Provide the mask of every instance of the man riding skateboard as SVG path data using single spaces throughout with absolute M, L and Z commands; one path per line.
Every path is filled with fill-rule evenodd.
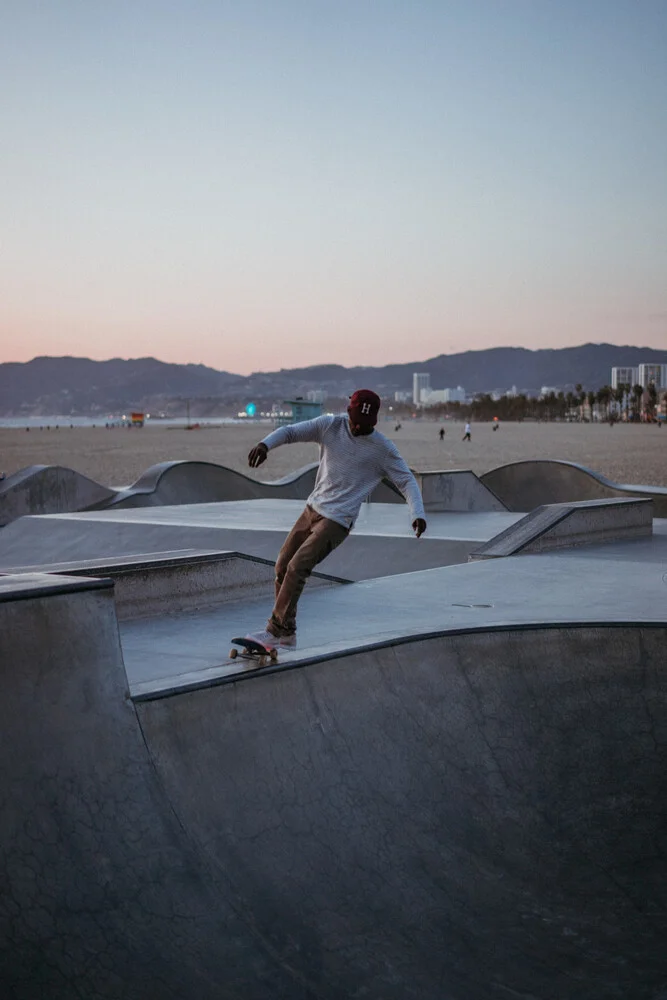
M 326 416 L 277 428 L 251 450 L 248 457 L 249 467 L 256 468 L 266 460 L 268 451 L 281 445 L 299 442 L 318 442 L 320 446 L 320 461 L 314 488 L 303 511 L 283 544 L 276 562 L 275 604 L 265 630 L 247 636 L 267 649 L 295 646 L 297 605 L 307 579 L 314 567 L 346 539 L 357 518 L 362 503 L 386 476 L 404 496 L 410 508 L 413 529 L 418 539 L 426 529 L 425 513 L 418 484 L 393 442 L 374 429 L 381 403 L 376 393 L 367 389 L 358 389 L 351 396 L 346 415 Z

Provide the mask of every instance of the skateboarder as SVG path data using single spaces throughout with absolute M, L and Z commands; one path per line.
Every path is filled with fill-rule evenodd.
M 469 422 L 466 422 L 464 431 L 464 435 L 462 439 L 463 442 L 468 441 L 466 442 L 471 442 L 471 426 Z
M 276 561 L 275 604 L 265 630 L 247 636 L 268 648 L 296 646 L 296 617 L 298 601 L 312 569 L 346 539 L 357 518 L 362 503 L 385 476 L 400 490 L 409 505 L 413 530 L 418 539 L 426 529 L 425 513 L 418 484 L 393 442 L 374 429 L 381 401 L 373 391 L 361 388 L 351 395 L 346 414 L 321 416 L 315 419 L 281 427 L 269 434 L 249 452 L 249 467 L 256 468 L 266 460 L 268 451 L 281 445 L 299 442 L 318 442 L 320 446 L 320 462 L 313 491 L 308 498 L 305 508 L 286 539 Z

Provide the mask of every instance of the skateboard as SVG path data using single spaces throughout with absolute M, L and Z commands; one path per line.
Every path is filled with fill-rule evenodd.
M 238 655 L 242 658 L 256 661 L 258 667 L 264 667 L 269 663 L 276 662 L 278 657 L 277 649 L 268 649 L 262 645 L 251 640 L 241 637 L 236 637 L 231 640 L 236 646 L 240 646 L 241 650 L 233 647 L 229 652 L 230 659 L 235 659 Z

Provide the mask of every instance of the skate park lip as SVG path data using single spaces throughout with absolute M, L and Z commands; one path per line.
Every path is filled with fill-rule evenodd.
M 667 536 L 657 535 L 644 542 L 630 542 L 618 547 L 618 559 L 609 565 L 604 545 L 583 555 L 580 550 L 503 558 L 495 563 L 471 563 L 358 582 L 347 586 L 304 594 L 298 648 L 280 650 L 278 662 L 256 671 L 240 671 L 226 660 L 225 636 L 239 633 L 240 609 L 231 605 L 214 613 L 204 611 L 190 626 L 202 653 L 201 662 L 190 669 L 181 669 L 192 641 L 174 620 L 120 623 L 121 637 L 132 698 L 140 701 L 237 681 L 255 680 L 269 672 L 279 672 L 365 652 L 438 637 L 526 630 L 667 625 L 667 612 L 662 584 L 663 563 L 652 572 L 642 560 L 642 554 L 657 545 L 661 553 L 667 546 Z M 247 632 L 263 618 L 265 601 L 242 605 Z M 164 667 L 172 654 L 181 666 L 173 673 Z M 156 670 L 146 663 L 146 649 L 154 650 Z M 582 609 L 580 593 L 590 590 L 588 610 Z M 623 573 L 627 589 L 620 590 L 612 581 Z
M 656 516 L 667 517 L 667 486 L 619 483 L 581 464 L 564 460 L 542 459 L 527 459 L 500 466 L 481 475 L 479 480 L 500 497 L 509 510 L 530 511 L 540 504 L 617 497 L 643 497 L 654 500 Z
M 253 666 L 242 669 L 240 664 L 207 668 L 155 680 L 130 684 L 129 691 L 132 701 L 138 703 L 173 697 L 227 684 L 256 680 L 273 673 L 279 673 L 368 653 L 377 652 L 424 641 L 454 637 L 511 633 L 595 629 L 661 628 L 667 625 L 667 618 L 621 619 L 613 620 L 583 619 L 556 622 L 533 621 L 529 622 L 459 627 L 428 632 L 403 633 L 380 639 L 372 639 L 358 644 L 342 643 L 338 649 L 334 643 L 329 643 L 326 651 L 312 652 L 305 648 L 301 653 L 279 650 L 277 659 L 262 667 Z

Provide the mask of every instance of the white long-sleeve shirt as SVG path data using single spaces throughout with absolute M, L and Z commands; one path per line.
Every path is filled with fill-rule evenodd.
M 285 444 L 300 442 L 318 442 L 320 446 L 320 462 L 314 488 L 307 501 L 310 506 L 324 517 L 351 528 L 356 520 L 362 503 L 385 476 L 393 483 L 405 498 L 410 510 L 412 520 L 425 517 L 421 494 L 417 481 L 392 441 L 376 430 L 368 435 L 353 436 L 347 415 L 319 416 L 314 419 L 280 427 L 265 437 L 263 442 L 269 450 Z

